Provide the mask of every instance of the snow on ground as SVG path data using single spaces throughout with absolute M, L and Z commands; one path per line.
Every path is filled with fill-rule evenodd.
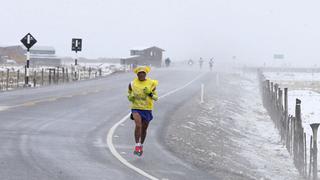
M 296 100 L 297 98 L 301 100 L 301 110 L 302 126 L 304 127 L 304 131 L 306 135 L 307 157 L 309 157 L 310 151 L 310 136 L 312 136 L 312 130 L 310 126 L 310 124 L 315 123 L 320 123 L 320 94 L 316 92 L 308 90 L 295 90 L 293 91 L 289 91 L 288 94 L 288 108 L 289 114 L 294 115 L 295 115 L 295 106 Z M 318 148 L 320 147 L 320 143 L 318 138 Z M 320 162 L 320 158 L 318 158 L 318 165 Z M 319 133 L 318 132 L 318 136 L 319 137 Z
M 301 106 L 302 120 L 304 126 L 308 131 L 311 130 L 309 124 L 311 123 L 320 122 L 320 87 L 315 87 L 311 88 L 308 84 L 300 82 L 305 82 L 309 81 L 312 85 L 320 81 L 320 73 L 288 73 L 284 72 L 280 73 L 276 72 L 268 72 L 264 73 L 265 77 L 272 82 L 279 83 L 280 87 L 285 88 L 283 87 L 288 87 L 288 82 L 292 83 L 290 84 L 288 90 L 288 108 L 289 114 L 295 115 L 295 106 L 296 98 L 300 99 L 302 102 Z
M 281 180 L 288 179 L 293 180 L 301 178 L 293 164 L 293 161 L 286 149 L 281 142 L 279 134 L 268 114 L 262 104 L 257 79 L 255 74 L 251 74 L 243 75 L 239 74 L 221 73 L 218 84 L 215 80 L 215 74 L 210 74 L 211 80 L 205 82 L 205 103 L 198 105 L 199 98 L 182 106 L 173 114 L 171 124 L 168 128 L 166 138 L 166 142 L 170 149 L 184 159 L 193 163 L 218 177 L 218 179 L 234 179 L 238 180 L 257 179 L 270 179 Z
M 297 171 L 293 166 L 293 161 L 286 149 L 280 141 L 280 137 L 278 132 L 268 114 L 262 104 L 262 100 L 259 92 L 257 91 L 258 87 L 256 77 L 249 74 L 247 74 L 240 82 L 241 87 L 245 90 L 241 98 L 243 103 L 242 102 L 243 113 L 235 113 L 237 121 L 237 126 L 241 128 L 246 136 L 239 144 L 242 144 L 244 147 L 242 151 L 243 156 L 247 158 L 251 163 L 255 165 L 257 171 L 265 179 L 296 179 L 297 175 Z
M 83 68 L 83 67 L 87 68 L 91 67 L 92 68 L 98 69 L 101 68 L 102 70 L 105 69 L 122 69 L 126 68 L 122 65 L 118 63 L 85 63 L 79 62 L 78 64 L 78 68 Z M 24 70 L 24 65 L 0 65 L 0 71 L 6 71 L 7 69 L 14 70 Z M 30 69 L 40 69 L 38 70 L 50 68 L 54 68 L 57 66 L 38 66 L 34 67 L 30 66 Z M 74 66 L 75 65 L 69 64 L 64 64 L 60 67 L 65 67 L 70 68 Z
M 289 91 L 288 96 L 288 108 L 289 114 L 295 115 L 295 108 L 296 98 L 300 99 L 302 101 L 301 104 L 302 122 L 304 127 L 306 127 L 306 130 L 311 131 L 309 124 L 314 123 L 320 123 L 320 94 L 316 92 L 308 90 L 296 90 L 292 91 Z
M 312 134 L 312 130 L 309 124 L 316 123 L 320 123 L 320 88 L 319 84 L 320 80 L 320 73 L 304 73 L 280 72 L 282 73 L 276 72 L 268 72 L 263 74 L 267 77 L 266 78 L 273 82 L 279 83 L 280 87 L 285 88 L 283 87 L 288 87 L 288 110 L 290 115 L 295 115 L 295 106 L 297 98 L 301 100 L 301 107 L 302 125 L 306 134 L 307 148 L 307 156 L 309 156 L 310 138 Z M 320 143 L 318 140 L 318 147 L 320 147 Z M 320 162 L 318 158 L 318 165 Z

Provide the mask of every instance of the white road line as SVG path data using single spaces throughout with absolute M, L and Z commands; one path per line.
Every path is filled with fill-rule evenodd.
M 111 127 L 107 135 L 107 144 L 112 154 L 122 163 L 129 168 L 146 177 L 152 180 L 159 180 L 159 178 L 157 178 L 149 174 L 142 170 L 131 164 L 118 153 L 113 144 L 113 135 L 118 126 L 125 122 L 129 117 L 130 115 L 130 113 L 129 113 L 119 121 Z M 183 86 L 168 92 L 158 98 L 161 99 L 165 97 L 175 93 L 183 89 L 204 75 L 204 73 L 202 73 L 192 80 Z

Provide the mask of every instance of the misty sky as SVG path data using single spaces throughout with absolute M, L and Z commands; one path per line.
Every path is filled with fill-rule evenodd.
M 271 62 L 274 53 L 286 55 L 284 61 L 291 63 L 296 62 L 315 64 L 320 60 L 320 27 L 319 22 L 320 13 L 319 8 L 320 2 L 315 0 L 305 1 L 297 0 L 157 0 L 2 0 L 0 13 L 1 19 L 1 34 L 0 45 L 15 45 L 20 44 L 20 39 L 29 31 L 38 41 L 38 45 L 47 45 L 54 46 L 58 55 L 67 56 L 72 56 L 71 47 L 71 37 L 83 37 L 83 52 L 79 55 L 91 58 L 104 57 L 119 57 L 128 56 L 130 48 L 135 47 L 156 45 L 166 50 L 165 56 L 175 60 L 206 58 L 214 57 L 218 61 L 228 61 L 235 55 L 237 61 L 248 61 L 260 63 Z

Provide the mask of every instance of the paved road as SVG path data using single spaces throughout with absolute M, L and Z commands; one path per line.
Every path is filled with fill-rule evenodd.
M 77 180 L 86 179 L 147 179 L 123 164 L 111 153 L 107 145 L 107 135 L 111 127 L 125 117 L 128 113 L 129 104 L 125 96 L 128 83 L 135 77 L 133 73 L 114 74 L 114 75 L 101 79 L 34 89 L 29 89 L 0 93 L 0 179 L 12 180 L 17 179 L 29 180 L 38 179 L 72 179 Z M 145 154 L 141 159 L 132 155 L 134 142 L 133 135 L 133 122 L 127 120 L 116 129 L 112 139 L 117 152 L 127 161 L 134 166 L 159 179 L 214 179 L 204 172 L 180 160 L 166 150 L 162 142 L 163 131 L 167 124 L 166 116 L 174 111 L 175 107 L 184 103 L 191 97 L 199 94 L 200 83 L 211 77 L 207 74 L 202 74 L 198 79 L 183 89 L 161 99 L 156 104 L 154 114 L 155 118 L 150 127 L 145 146 Z M 160 96 L 183 86 L 200 75 L 200 71 L 176 70 L 170 70 L 160 69 L 152 71 L 151 76 L 159 81 L 160 85 L 158 90 Z

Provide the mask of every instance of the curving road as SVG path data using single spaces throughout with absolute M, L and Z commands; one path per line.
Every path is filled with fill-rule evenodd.
M 200 84 L 212 75 L 197 71 L 156 69 L 149 76 L 159 80 L 160 85 L 158 89 L 159 95 L 165 95 L 156 104 L 154 114 L 155 118 L 150 126 L 144 149 L 145 153 L 142 158 L 138 158 L 132 154 L 134 144 L 133 131 L 133 122 L 125 118 L 129 111 L 129 104 L 126 98 L 127 85 L 136 76 L 132 73 L 115 74 L 106 78 L 61 85 L 5 92 L 0 94 L 0 179 L 15 180 L 72 179 L 76 180 L 129 179 L 149 179 L 144 174 L 150 175 L 154 179 L 213 179 L 215 178 L 175 157 L 163 145 L 163 131 L 168 123 L 166 119 L 174 111 L 176 107 L 184 103 L 191 97 L 198 95 L 200 91 Z M 122 163 L 110 150 L 107 144 L 107 135 L 110 129 L 121 120 L 125 121 L 115 128 L 112 136 L 112 145 L 127 164 L 137 169 L 140 173 Z

